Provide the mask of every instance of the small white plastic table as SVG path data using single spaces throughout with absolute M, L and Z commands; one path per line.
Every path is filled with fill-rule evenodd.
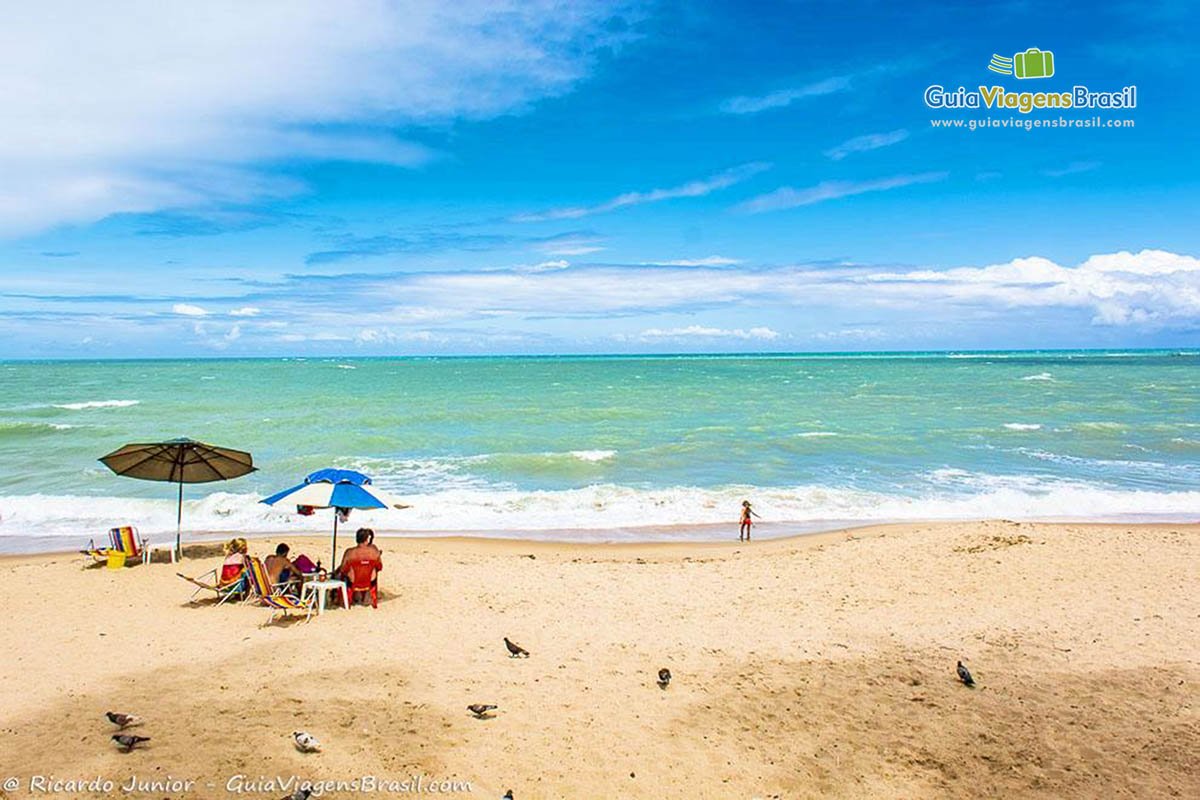
M 318 616 L 324 613 L 326 601 L 326 594 L 328 590 L 340 590 L 344 606 L 347 610 L 350 608 L 348 591 L 344 582 L 335 580 L 312 580 L 304 583 L 302 599 L 307 598 L 311 593 L 316 593 Z

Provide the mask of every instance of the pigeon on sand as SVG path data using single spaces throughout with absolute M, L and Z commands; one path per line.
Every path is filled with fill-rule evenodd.
M 975 682 L 968 668 L 960 661 L 958 661 L 956 670 L 958 677 L 963 684 L 969 687 L 975 687 Z
M 129 752 L 139 744 L 143 742 L 149 741 L 149 737 L 124 734 L 114 734 L 111 738 L 123 752 Z
M 504 637 L 504 643 L 511 657 L 529 657 L 529 652 L 506 637 Z
M 105 715 L 110 722 L 122 729 L 142 724 L 142 718 L 135 715 L 121 713 L 109 711 Z
M 466 707 L 478 718 L 483 719 L 488 717 L 488 712 L 495 710 L 499 707 L 493 704 L 472 703 Z

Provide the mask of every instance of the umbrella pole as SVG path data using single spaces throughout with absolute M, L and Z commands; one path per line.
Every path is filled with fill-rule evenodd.
M 181 522 L 182 510 L 183 484 L 181 480 L 179 484 L 178 494 L 177 515 L 176 560 L 182 561 L 181 536 Z
M 333 527 L 333 536 L 331 560 L 331 572 L 336 571 L 336 552 L 337 538 L 338 516 L 338 510 L 335 508 L 334 522 Z

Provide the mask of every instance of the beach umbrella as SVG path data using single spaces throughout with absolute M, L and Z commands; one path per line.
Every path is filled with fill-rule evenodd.
M 178 483 L 177 532 L 175 552 L 181 557 L 181 527 L 183 483 L 205 483 L 233 479 L 255 471 L 250 453 L 211 445 L 186 438 L 178 438 L 162 442 L 128 444 L 98 459 L 118 475 L 144 480 Z
M 302 483 L 268 497 L 260 502 L 271 505 L 285 501 L 298 507 L 317 508 L 334 508 L 338 511 L 334 514 L 331 565 L 336 563 L 337 534 L 339 517 L 350 509 L 361 509 L 408 508 L 373 485 L 369 477 L 357 471 L 328 468 L 309 473 Z

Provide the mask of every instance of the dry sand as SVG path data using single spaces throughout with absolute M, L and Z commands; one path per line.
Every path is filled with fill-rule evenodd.
M 118 571 L 83 569 L 73 555 L 0 559 L 6 613 L 0 708 L 0 777 L 17 776 L 23 785 L 6 796 L 27 797 L 30 777 L 196 780 L 190 792 L 162 789 L 137 796 L 222 798 L 231 775 L 346 781 L 358 776 L 471 781 L 474 797 L 587 798 L 1200 797 L 1200 526 L 1025 524 L 992 522 L 888 526 L 743 545 L 584 545 L 455 539 L 382 541 L 386 563 L 379 609 L 330 610 L 321 618 L 263 628 L 267 610 L 249 605 L 188 605 L 189 585 L 174 576 L 176 565 L 154 564 Z M 143 714 L 150 747 L 125 755 L 115 752 L 103 711 Z M 326 745 L 319 755 L 295 752 L 289 734 L 309 730 Z M 979 681 L 973 691 L 956 682 L 953 666 L 962 657 Z M 464 707 L 473 701 L 499 704 L 495 718 L 478 721 Z M 533 652 L 529 659 L 510 659 L 501 643 L 506 634 Z M 324 539 L 293 540 L 294 552 L 326 553 Z M 655 686 L 655 672 L 666 665 L 675 677 L 666 691 Z M 185 561 L 184 570 L 202 572 L 218 560 Z M 252 553 L 267 554 L 274 542 L 252 540 Z M 285 791 L 266 790 L 241 796 L 281 797 Z M 363 796 L 332 790 L 325 797 Z M 67 790 L 58 796 L 101 796 Z

